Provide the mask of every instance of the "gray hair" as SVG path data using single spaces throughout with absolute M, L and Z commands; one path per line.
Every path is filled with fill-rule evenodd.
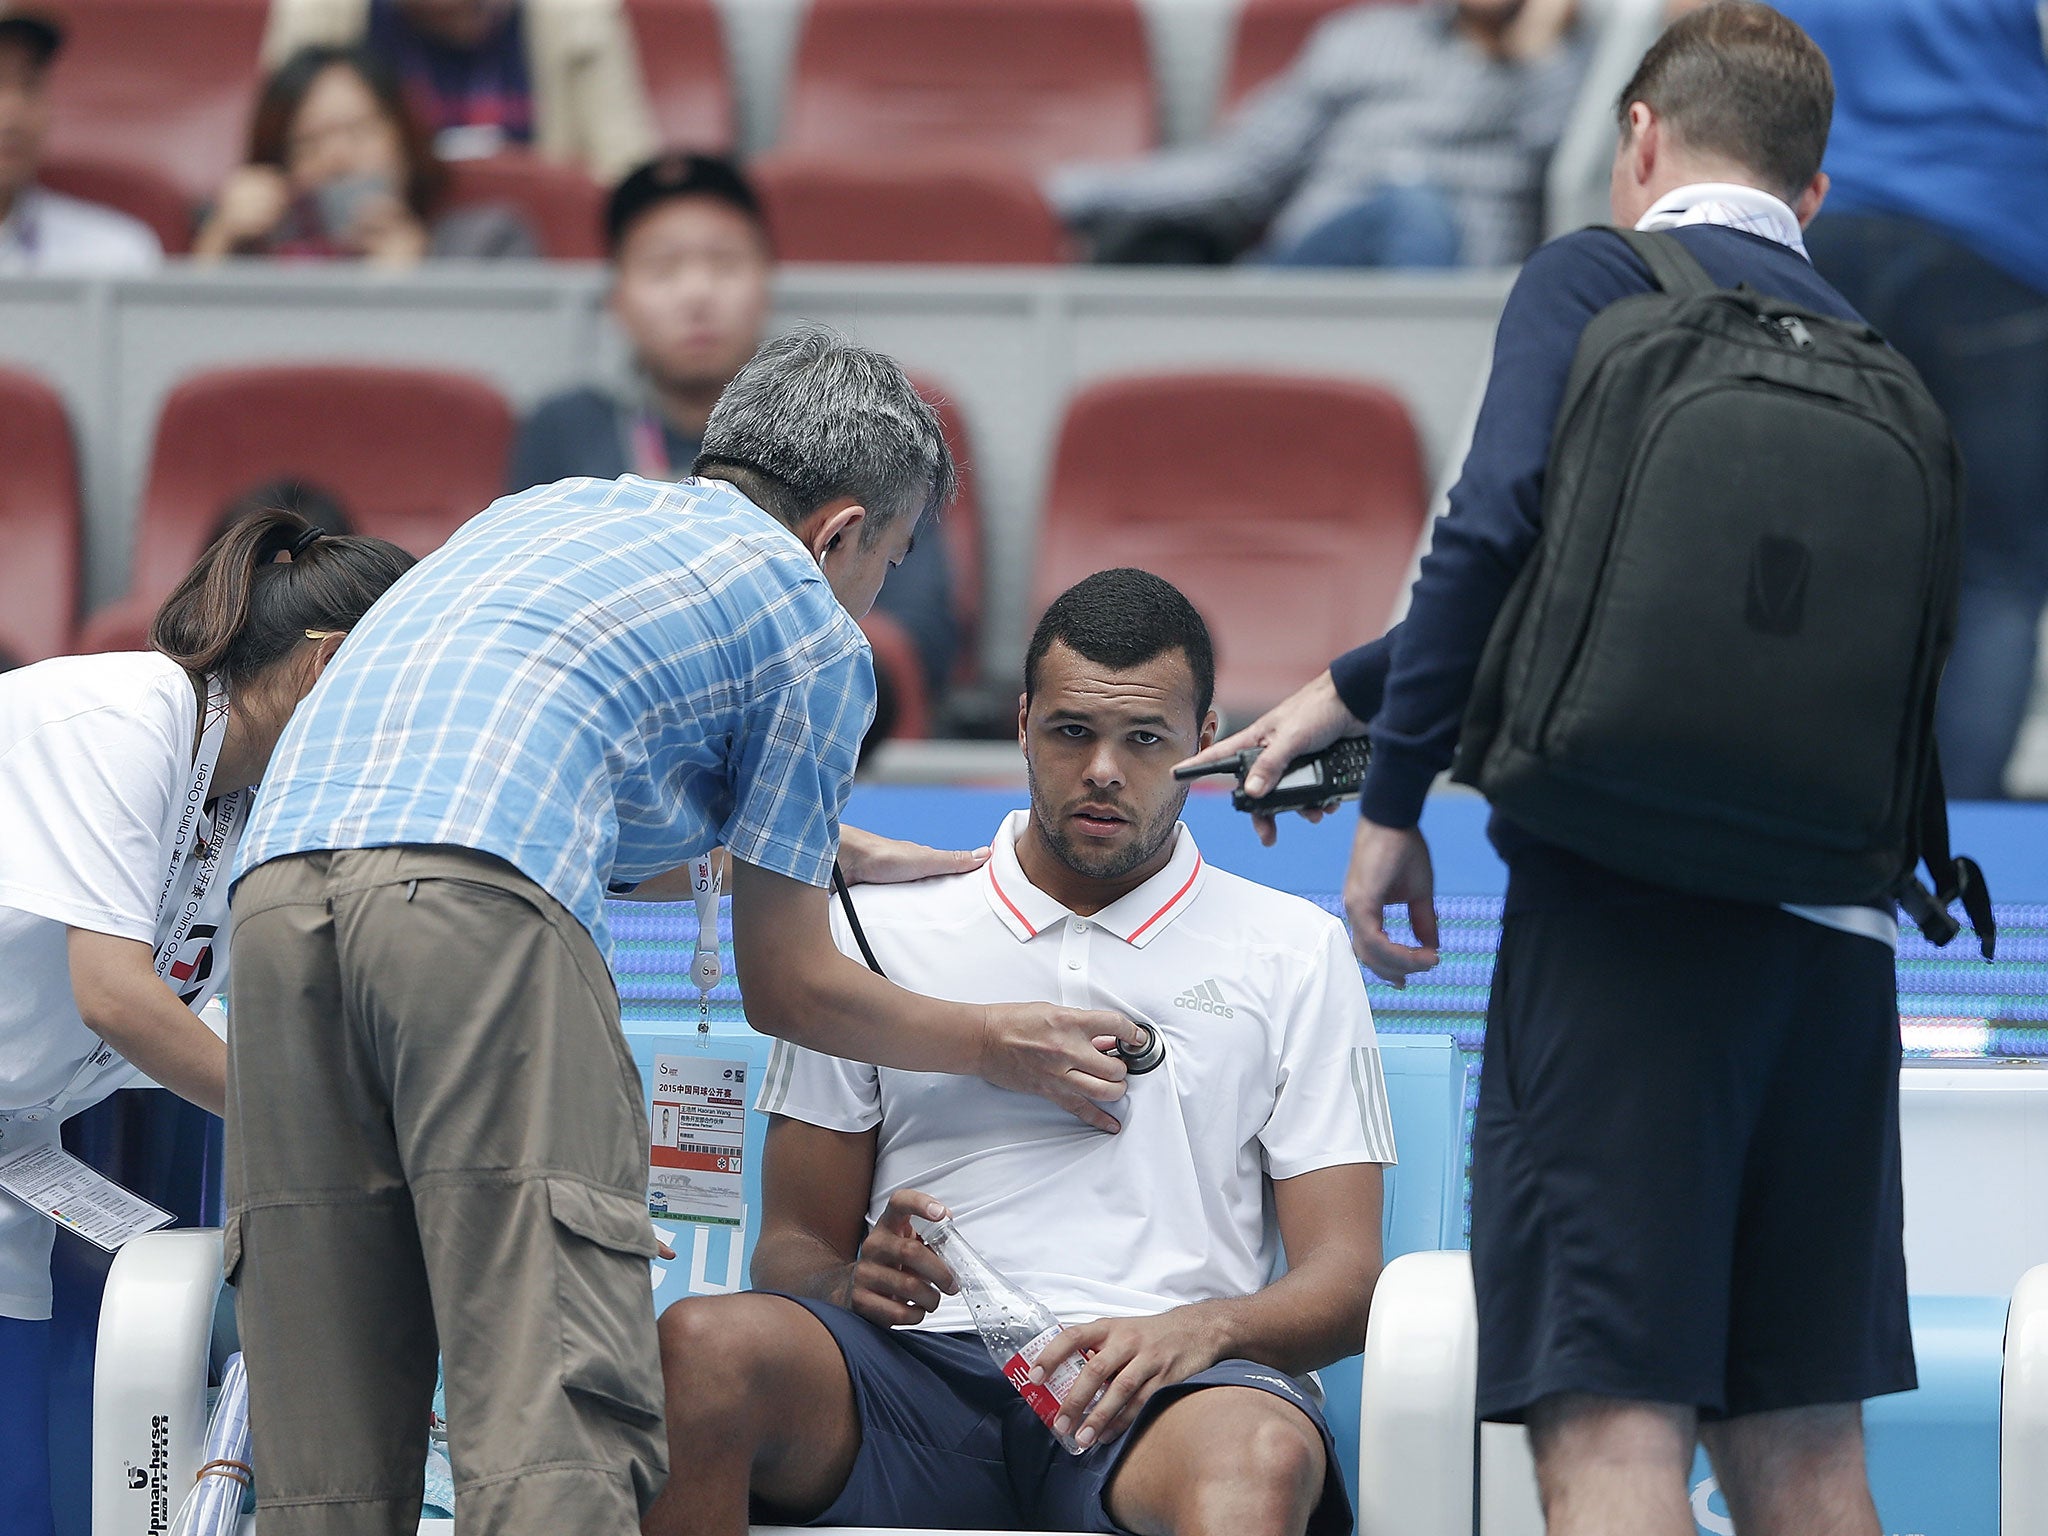
M 954 495 L 956 470 L 935 410 L 918 394 L 897 362 L 882 353 L 857 347 L 826 327 L 808 326 L 768 341 L 725 389 L 709 416 L 695 470 L 731 480 L 779 520 L 793 527 L 818 507 L 849 496 L 868 510 L 861 541 L 871 543 L 906 510 L 918 518 L 944 507 Z

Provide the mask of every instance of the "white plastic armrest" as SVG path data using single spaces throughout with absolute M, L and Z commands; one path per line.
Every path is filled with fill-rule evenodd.
M 148 1536 L 165 1531 L 196 1476 L 205 1429 L 210 1340 L 222 1280 L 222 1234 L 218 1228 L 147 1233 L 124 1246 L 111 1265 L 101 1309 L 95 1361 L 91 1500 L 93 1536 Z
M 2006 1536 L 2048 1530 L 2048 1264 L 2029 1269 L 2018 1282 L 2011 1301 L 2005 1335 L 2000 1438 L 2000 1530 Z
M 1375 1291 L 1363 1355 L 1360 1423 L 1358 1536 L 1470 1536 L 1473 1526 L 1477 1319 L 1469 1257 L 1461 1251 L 1411 1253 L 1395 1259 L 1382 1273 Z

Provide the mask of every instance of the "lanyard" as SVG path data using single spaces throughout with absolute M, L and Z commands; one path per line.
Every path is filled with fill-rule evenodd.
M 665 435 L 651 410 L 643 406 L 633 416 L 628 426 L 628 438 L 634 473 L 644 479 L 666 481 L 674 478 Z
M 179 953 L 192 934 L 253 796 L 247 787 L 218 799 L 210 820 L 205 813 L 207 796 L 224 742 L 229 713 L 226 685 L 219 676 L 209 676 L 192 773 L 185 793 L 173 810 L 169 850 L 156 908 L 157 941 L 153 957 L 153 972 L 197 1011 L 218 988 L 217 980 L 184 992 L 190 971 L 180 974 Z M 119 1054 L 103 1040 L 99 1039 L 59 1094 L 43 1108 L 54 1117 Z
M 35 189 L 29 186 L 17 194 L 13 207 L 0 222 L 0 271 L 35 271 L 42 239 L 42 231 L 35 204 Z
M 203 809 L 225 737 L 229 713 L 226 687 L 216 675 L 207 679 L 207 694 L 190 784 L 176 809 L 166 870 L 160 887 L 156 915 L 159 939 L 154 958 L 155 974 L 169 985 L 177 985 L 172 970 L 180 946 L 189 935 L 249 798 L 246 789 L 218 800 L 210 824 Z M 168 932 L 163 928 L 168 914 L 172 922 Z

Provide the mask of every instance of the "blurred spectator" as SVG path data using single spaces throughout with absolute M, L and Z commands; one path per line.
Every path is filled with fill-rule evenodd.
M 675 153 L 642 166 L 622 181 L 606 204 L 605 235 L 614 270 L 609 308 L 632 350 L 632 371 L 622 386 L 577 388 L 544 401 L 524 423 L 514 448 L 509 480 L 513 491 L 577 475 L 610 478 L 629 472 L 651 479 L 679 478 L 691 472 L 707 415 L 727 384 L 753 355 L 767 326 L 774 258 L 759 202 L 751 184 L 727 160 Z
M 427 257 L 521 257 L 537 255 L 536 239 L 514 210 L 492 205 L 445 208 L 447 173 L 408 108 L 392 71 L 364 49 L 319 45 L 298 51 L 265 82 L 252 121 L 249 163 L 232 174 L 194 241 L 194 258 L 205 260 L 240 254 L 366 258 L 380 265 L 407 266 Z
M 711 406 L 761 343 L 768 319 L 775 259 L 755 189 L 729 161 L 709 156 L 674 152 L 639 168 L 621 182 L 606 205 L 605 231 L 614 271 L 609 307 L 631 350 L 632 367 L 626 379 L 574 389 L 542 401 L 521 427 L 508 472 L 508 489 L 516 491 L 574 476 L 674 479 L 690 474 Z M 933 529 L 919 533 L 911 554 L 888 578 L 877 606 L 900 623 L 916 645 L 929 685 L 937 691 L 949 680 L 958 640 L 943 541 Z
M 2048 593 L 2048 70 L 2041 13 L 2033 0 L 1883 0 L 1776 0 L 1827 52 L 1836 76 L 1836 107 L 1826 165 L 1833 189 L 1805 238 L 1816 266 L 1914 364 L 1951 418 L 1968 472 L 1959 634 L 1941 688 L 1938 722 L 1947 790 L 1958 799 L 1997 799 L 2034 685 L 2040 624 Z
M 344 536 L 358 532 L 339 497 L 327 488 L 292 476 L 263 483 L 235 496 L 223 508 L 218 521 L 206 539 L 208 549 L 232 527 L 249 517 L 273 511 L 293 512 L 329 536 Z
M 554 158 L 581 162 L 599 181 L 609 183 L 652 152 L 657 143 L 638 59 L 620 0 L 272 0 L 265 59 L 279 61 L 307 43 L 362 44 L 391 64 L 444 159 L 471 158 L 530 147 Z
M 1096 242 L 1098 260 L 1226 259 L 1266 232 L 1252 259 L 1280 265 L 1433 267 L 1506 265 L 1520 261 L 1538 242 L 1543 172 L 1575 97 L 1587 55 L 1573 0 L 1432 0 L 1416 5 L 1363 4 L 1321 22 L 1290 71 L 1252 97 L 1214 139 L 1127 164 L 1066 166 L 1049 177 L 1047 194 L 1069 223 Z
M 162 246 L 149 227 L 123 213 L 51 191 L 37 184 L 50 118 L 47 91 L 47 66 L 62 46 L 63 32 L 54 21 L 37 15 L 15 12 L 0 15 L 0 273 L 130 274 L 150 271 L 162 261 Z

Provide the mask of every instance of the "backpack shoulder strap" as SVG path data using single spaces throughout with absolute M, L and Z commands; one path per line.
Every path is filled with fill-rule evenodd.
M 1664 231 L 1647 231 L 1611 226 L 1613 230 L 1649 268 L 1653 280 L 1662 291 L 1673 296 L 1695 296 L 1721 291 L 1721 285 L 1715 282 L 1693 254 L 1673 235 Z
M 1984 876 L 1975 860 L 1951 854 L 1945 790 L 1937 751 L 1933 753 L 1918 812 L 1920 852 L 1936 888 L 1931 895 L 1912 871 L 1900 882 L 1899 901 L 1929 941 L 1941 947 L 1954 938 L 1961 928 L 1947 910 L 1950 904 L 1960 900 L 1986 961 L 1994 957 L 1996 933 L 1995 917 Z

